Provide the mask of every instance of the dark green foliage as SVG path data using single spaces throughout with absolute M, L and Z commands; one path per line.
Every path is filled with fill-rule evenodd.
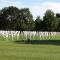
M 32 30 L 39 31 L 60 31 L 60 14 L 58 13 L 57 12 L 56 17 L 53 11 L 49 10 L 48 9 L 43 17 L 43 19 L 40 18 L 40 16 L 37 16 L 36 20 L 34 22 L 33 17 L 29 9 L 30 8 L 26 8 L 18 9 L 17 7 L 9 6 L 11 7 L 6 7 L 1 10 L 0 11 L 0 30 L 13 30 L 26 31 L 34 31 Z
M 5 29 L 4 28 L 2 24 L 3 30 L 14 30 L 15 30 L 16 26 L 16 24 L 15 24 L 17 20 L 17 17 L 19 13 L 19 9 L 15 7 L 11 6 L 10 7 L 6 7 L 0 11 L 2 12 L 0 16 L 2 17 L 1 20 L 2 20 L 5 27 Z
M 41 21 L 40 16 L 37 16 L 36 20 L 35 21 L 35 30 L 37 31 L 41 31 L 42 25 L 42 19 Z
M 44 30 L 47 31 L 56 31 L 58 24 L 58 22 L 55 16 L 54 15 L 53 11 L 49 10 L 47 10 L 44 17 L 43 16 L 43 20 Z
M 33 30 L 34 26 L 33 21 L 34 23 L 33 18 L 33 17 L 31 13 L 28 8 L 24 8 L 19 10 L 18 8 L 11 6 L 9 7 L 5 7 L 5 8 L 1 10 L 0 19 L 0 24 L 1 22 L 0 27 L 0 29 L 3 30 L 21 30 L 19 31 L 24 30 Z
M 60 18 L 60 14 L 58 12 L 56 15 L 57 18 Z
M 19 14 L 20 20 L 21 25 L 20 25 L 23 30 L 29 30 L 27 31 L 32 30 L 33 30 L 34 26 L 34 22 L 33 24 L 34 20 L 33 22 L 33 17 L 31 13 L 28 8 L 25 8 L 20 10 L 20 16 Z

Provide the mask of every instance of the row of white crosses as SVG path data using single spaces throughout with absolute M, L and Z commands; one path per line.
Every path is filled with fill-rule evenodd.
M 23 31 L 23 35 L 25 35 L 27 40 L 28 36 L 29 36 L 30 40 L 32 35 L 34 39 L 35 36 L 39 36 L 41 38 L 42 36 L 44 40 L 44 36 L 46 36 L 46 40 L 48 35 L 50 40 L 50 38 L 55 38 L 56 34 L 56 32 L 42 32 L 30 31 Z
M 21 32 L 17 31 L 0 31 L 0 36 L 2 36 L 8 40 L 8 37 L 9 39 L 11 36 L 12 41 L 15 36 L 16 36 L 18 40 L 19 34 Z
M 33 38 L 36 34 L 36 31 L 23 31 L 23 35 L 25 35 L 27 40 L 27 38 L 30 38 L 30 40 L 33 35 Z
M 42 32 L 36 31 L 38 32 L 34 31 L 0 31 L 0 36 L 3 36 L 4 38 L 9 38 L 11 36 L 13 41 L 15 39 L 13 39 L 16 35 L 16 39 L 18 40 L 20 35 L 22 35 L 22 39 L 23 38 L 23 34 L 26 38 L 27 40 L 28 38 L 31 39 L 32 35 L 34 39 L 35 36 L 39 36 L 40 38 L 43 37 L 44 39 L 44 36 L 51 36 L 49 35 L 53 36 L 48 38 L 50 39 L 51 38 L 55 38 L 55 34 L 56 36 L 57 32 Z M 7 39 L 7 40 L 8 40 L 9 39 Z

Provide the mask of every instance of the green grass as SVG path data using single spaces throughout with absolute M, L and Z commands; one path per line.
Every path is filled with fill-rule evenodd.
M 0 41 L 0 60 L 60 60 L 60 46 L 52 45 L 45 45 L 43 44 L 44 45 L 39 45 L 25 44 L 16 44 L 12 42 L 2 41 Z
M 60 60 L 60 45 L 51 45 L 51 44 L 18 44 L 13 41 L 11 41 L 12 38 L 10 37 L 10 38 L 8 38 L 8 39 L 4 38 L 2 36 L 0 36 L 0 60 Z M 34 40 L 37 39 L 38 40 L 38 36 L 37 37 L 36 36 Z M 59 36 L 56 36 L 56 40 L 59 37 L 60 38 Z M 20 39 L 20 36 L 19 39 L 21 40 L 21 39 L 24 39 L 22 38 Z M 14 38 L 16 40 L 16 37 Z M 25 37 L 24 38 L 25 38 Z M 45 38 L 45 37 L 44 37 Z M 48 38 L 48 37 L 47 38 Z M 8 39 L 9 39 L 9 40 Z
M 30 36 L 32 37 L 28 36 L 27 35 L 27 39 L 34 40 L 60 40 L 60 35 L 56 35 L 52 36 L 51 35 L 47 36 L 40 36 L 42 37 L 38 36 Z M 18 39 L 19 40 L 26 40 L 26 37 L 24 35 L 20 35 Z M 17 40 L 17 37 L 13 37 L 16 39 L 13 40 Z
M 28 40 L 26 39 L 35 40 L 60 40 L 60 35 L 50 36 L 52 35 L 46 36 L 40 36 L 42 37 L 38 36 L 30 36 L 32 37 L 28 36 L 27 35 L 27 39 L 26 36 L 22 35 L 20 35 L 17 39 L 17 36 L 14 36 L 12 40 L 12 36 L 9 36 L 8 38 L 1 36 L 0 35 L 0 40 L 5 40 L 10 41 L 14 40 L 12 41 L 21 40 Z

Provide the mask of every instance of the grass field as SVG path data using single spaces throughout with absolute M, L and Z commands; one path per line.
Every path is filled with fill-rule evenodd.
M 52 36 L 51 35 L 47 36 L 40 36 L 42 37 L 38 36 L 30 36 L 32 37 L 28 36 L 27 37 L 24 35 L 19 35 L 18 37 L 16 36 L 15 35 L 12 39 L 12 36 L 6 37 L 8 38 L 1 36 L 0 35 L 0 40 L 6 40 L 10 41 L 14 40 L 12 41 L 21 40 L 29 40 L 27 39 L 34 40 L 60 40 L 60 35 L 56 35 Z
M 25 43 L 20 44 L 22 43 L 17 43 L 13 41 L 6 40 L 5 41 L 3 37 L 0 37 L 0 60 L 60 60 L 60 40 L 52 40 L 54 41 L 50 40 L 44 40 L 46 41 L 42 40 L 44 41 L 39 41 L 43 43 L 41 44 L 42 43 L 38 44 L 34 44 L 32 43 L 33 44 L 29 43 L 25 44 Z M 39 42 L 38 39 L 37 41 Z M 18 40 L 18 42 L 19 42 L 19 41 Z
M 48 44 L 49 45 L 44 45 L 43 43 L 43 45 L 29 44 L 16 44 L 12 42 L 2 41 L 0 43 L 0 60 L 60 60 L 60 46 L 58 45 L 50 45 Z

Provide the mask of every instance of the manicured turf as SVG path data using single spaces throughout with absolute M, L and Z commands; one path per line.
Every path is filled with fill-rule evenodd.
M 54 45 L 44 44 L 40 45 L 42 44 L 18 44 L 14 42 L 9 41 L 11 42 L 7 41 L 0 41 L 0 60 L 60 60 L 60 46 L 58 45 Z
M 26 41 L 26 40 L 24 41 L 24 39 L 21 37 L 21 39 L 20 39 L 20 36 L 18 40 L 16 40 L 17 39 L 16 37 L 13 39 L 13 41 L 11 40 L 12 38 L 11 37 L 10 38 L 5 38 L 5 37 L 3 38 L 3 36 L 0 36 L 0 60 L 60 60 L 60 40 L 59 39 L 60 39 L 60 36 L 55 36 L 55 38 L 53 40 L 46 40 L 45 38 L 46 38 L 45 36 L 44 39 L 41 40 L 39 40 L 39 37 L 34 37 L 34 39 L 30 40 L 30 42 L 29 41 Z M 49 37 L 47 37 L 49 39 Z M 21 42 L 23 42 L 22 44 Z M 25 37 L 24 38 L 25 38 Z M 52 38 L 51 39 L 52 39 Z M 19 39 L 20 39 L 20 40 Z M 45 40 L 44 39 L 45 39 Z
M 52 35 L 46 36 L 27 36 L 27 37 L 23 35 L 19 35 L 17 38 L 17 36 L 11 37 L 13 36 L 6 37 L 8 38 L 1 36 L 0 35 L 0 40 L 12 41 L 13 39 L 13 41 L 20 40 L 29 40 L 27 39 L 34 40 L 60 40 L 60 35 L 50 36 Z

